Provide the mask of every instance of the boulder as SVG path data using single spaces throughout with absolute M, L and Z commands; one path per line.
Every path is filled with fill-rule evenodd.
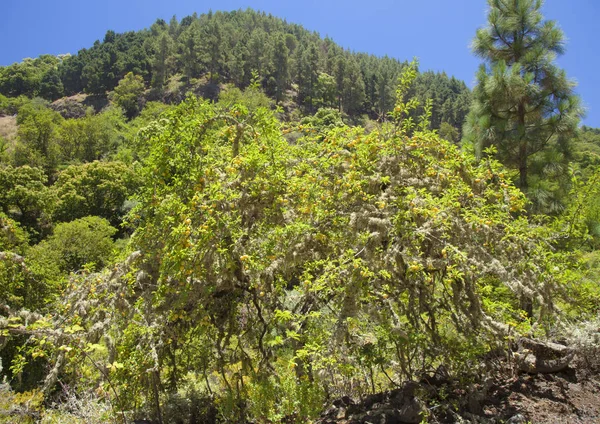
M 541 373 L 554 373 L 562 371 L 568 367 L 574 355 L 573 349 L 556 343 L 539 341 L 527 338 L 521 338 L 518 342 L 518 350 L 513 354 L 520 371 L 534 374 Z
M 335 400 L 332 404 L 322 415 L 319 424 L 332 424 L 336 423 L 355 424 L 417 424 L 423 421 L 424 407 L 417 394 L 420 384 L 413 382 L 407 382 L 400 388 L 387 392 L 369 395 L 361 401 L 357 402 L 347 396 Z

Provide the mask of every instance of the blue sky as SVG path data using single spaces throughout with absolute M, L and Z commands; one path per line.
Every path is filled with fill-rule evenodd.
M 179 19 L 194 12 L 203 13 L 209 10 L 232 10 L 251 7 L 302 25 L 324 36 L 328 35 L 339 44 L 352 50 L 394 57 L 403 60 L 418 56 L 422 70 L 430 69 L 447 73 L 463 80 L 472 87 L 479 61 L 470 52 L 469 45 L 477 28 L 485 24 L 487 4 L 485 0 L 372 0 L 368 1 L 344 0 L 170 0 L 2 0 L 0 23 L 0 65 L 7 65 L 26 57 L 33 57 L 44 54 L 76 53 L 80 48 L 89 47 L 96 39 L 102 39 L 107 29 L 121 32 L 149 27 L 158 17 L 167 20 L 175 14 Z M 596 27 L 600 17 L 600 0 L 546 0 L 543 12 L 546 18 L 556 20 L 568 38 L 567 53 L 558 60 L 559 65 L 566 69 L 568 76 L 578 82 L 577 90 L 588 109 L 584 124 L 600 128 L 600 39 Z

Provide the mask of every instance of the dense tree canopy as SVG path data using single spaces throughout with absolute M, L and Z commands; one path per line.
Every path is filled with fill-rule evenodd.
M 247 10 L 188 16 L 179 21 L 173 18 L 169 24 L 160 19 L 148 30 L 120 34 L 110 31 L 90 48 L 60 59 L 46 56 L 0 69 L 0 94 L 15 96 L 22 94 L 39 95 L 49 100 L 83 91 L 91 94 L 102 95 L 117 88 L 130 72 L 142 78 L 146 84 L 167 91 L 171 78 L 183 75 L 189 84 L 204 76 L 212 83 L 232 82 L 241 89 L 251 84 L 253 72 L 258 75 L 260 86 L 279 102 L 291 97 L 308 113 L 314 113 L 318 107 L 337 107 L 354 118 L 364 114 L 374 119 L 384 120 L 394 104 L 396 79 L 405 63 L 390 58 L 354 53 L 344 50 L 328 38 L 323 39 L 298 25 L 289 24 L 268 14 Z M 432 128 L 439 128 L 443 121 L 460 130 L 470 102 L 470 93 L 465 84 L 445 75 L 428 72 L 420 76 L 413 92 L 423 100 L 431 96 L 433 103 Z M 118 95 L 128 116 L 133 116 L 137 104 Z
M 140 108 L 139 102 L 144 91 L 144 84 L 143 79 L 139 76 L 137 76 L 130 72 L 120 81 L 114 91 L 114 100 L 125 112 L 128 117 L 132 117 L 137 114 Z
M 126 201 L 130 199 L 135 192 L 139 184 L 139 179 L 131 168 L 120 162 L 95 162 L 79 165 L 72 165 L 61 171 L 52 189 L 58 200 L 53 215 L 56 221 L 68 222 L 74 219 L 89 216 L 97 216 L 105 218 L 115 227 L 120 225 L 123 217 L 127 210 Z
M 83 218 L 76 219 L 70 222 L 57 224 L 52 235 L 34 247 L 30 256 L 33 261 L 40 260 L 46 261 L 57 267 L 63 273 L 79 271 L 86 265 L 90 269 L 100 269 L 107 265 L 112 256 L 113 242 L 111 238 L 117 230 L 109 225 L 108 221 L 99 217 L 88 216 Z
M 24 95 L 31 97 L 39 95 L 52 100 L 63 95 L 63 88 L 62 83 L 59 77 L 58 69 L 59 65 L 64 58 L 47 55 L 43 55 L 38 58 L 34 59 L 29 58 L 20 63 L 16 63 L 6 67 L 0 67 L 0 92 L 6 95 L 14 97 Z
M 47 230 L 48 222 L 54 206 L 54 200 L 52 194 L 46 185 L 47 177 L 42 169 L 27 166 L 19 167 L 0 167 L 0 204 L 3 213 L 16 220 L 29 231 L 37 236 Z

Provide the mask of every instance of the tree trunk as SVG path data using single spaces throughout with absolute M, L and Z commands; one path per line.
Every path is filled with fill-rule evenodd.
M 152 386 L 154 398 L 155 408 L 155 417 L 158 423 L 159 424 L 163 424 L 162 414 L 161 410 L 159 389 L 160 383 L 160 376 L 158 371 L 152 371 Z
M 527 179 L 528 175 L 528 166 L 527 162 L 528 156 L 528 149 L 525 125 L 525 106 L 523 102 L 521 102 L 518 109 L 519 129 L 520 139 L 518 163 L 519 165 L 519 189 L 527 196 L 528 183 Z M 533 318 L 533 299 L 532 299 L 526 295 L 522 295 L 521 300 L 521 308 L 526 314 L 527 318 Z
M 528 174 L 527 157 L 528 150 L 526 141 L 522 141 L 519 150 L 519 159 L 518 157 L 519 165 L 519 187 L 524 194 L 526 194 L 528 187 L 528 183 L 527 178 Z
M 518 159 L 520 180 L 519 178 L 519 188 L 526 194 L 528 186 L 527 177 L 528 171 L 527 167 L 528 149 L 525 125 L 525 105 L 523 101 L 521 101 L 518 108 L 518 130 L 520 138 L 519 143 L 519 155 Z

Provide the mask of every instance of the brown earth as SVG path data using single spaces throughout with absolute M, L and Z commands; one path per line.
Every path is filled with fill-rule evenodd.
M 163 89 L 147 89 L 140 100 L 141 105 L 149 101 L 158 101 L 169 104 L 177 104 L 184 100 L 186 96 L 190 92 L 207 99 L 213 100 L 217 100 L 220 92 L 224 89 L 224 84 L 212 83 L 205 77 L 198 79 L 194 79 L 192 84 L 187 83 L 181 75 L 176 75 L 171 77 Z M 103 95 L 90 95 L 83 93 L 79 93 L 74 95 L 62 98 L 55 101 L 50 105 L 52 109 L 59 112 L 65 118 L 79 118 L 84 117 L 88 108 L 92 108 L 95 113 L 99 113 L 110 104 L 110 93 Z
M 0 115 L 0 140 L 6 140 L 7 142 L 5 145 L 3 141 L 0 141 L 0 156 L 2 156 L 6 153 L 10 154 L 14 149 L 16 141 L 17 136 L 18 126 L 16 120 L 16 116 L 7 115 L 7 116 Z
M 80 118 L 85 116 L 87 109 L 92 108 L 96 114 L 109 105 L 109 101 L 106 95 L 103 96 L 89 95 L 83 93 L 79 93 L 72 96 L 60 98 L 51 104 L 51 108 L 59 112 L 65 118 Z
M 346 398 L 336 400 L 323 414 L 317 424 L 378 424 L 427 423 L 554 424 L 577 424 L 600 423 L 600 374 L 592 374 L 576 367 L 552 374 L 532 374 L 522 373 L 511 376 L 498 377 L 484 385 L 473 385 L 468 389 L 451 382 L 440 384 L 433 384 L 423 381 L 419 383 L 407 383 L 401 388 L 388 392 L 368 396 L 361 400 Z
M 600 423 L 600 383 L 598 376 L 590 377 L 578 376 L 576 370 L 570 369 L 556 374 L 541 374 L 535 375 L 523 374 L 513 379 L 504 381 L 492 388 L 482 406 L 485 417 L 490 418 L 492 422 L 500 422 L 499 417 L 510 418 L 520 415 L 524 418 L 523 422 L 556 424 L 561 423 L 569 424 Z
M 16 116 L 9 115 L 5 116 L 0 115 L 0 137 L 2 137 L 9 141 L 11 141 L 15 139 L 17 135 L 17 130 L 18 128 L 16 120 Z

